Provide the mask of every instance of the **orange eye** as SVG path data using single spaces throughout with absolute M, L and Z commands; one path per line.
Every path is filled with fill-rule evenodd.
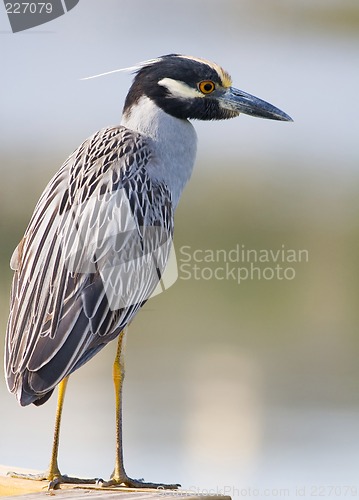
M 212 93 L 215 89 L 215 83 L 212 81 L 203 81 L 198 84 L 198 86 L 199 90 L 204 94 L 208 94 Z

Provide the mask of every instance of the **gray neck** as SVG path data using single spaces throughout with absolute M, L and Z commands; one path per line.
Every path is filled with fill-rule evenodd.
M 147 169 L 148 173 L 153 180 L 166 183 L 172 194 L 172 201 L 175 209 L 182 193 L 183 189 L 190 177 L 192 172 L 196 154 L 197 137 L 193 126 L 189 121 L 176 118 L 166 113 L 147 97 L 143 97 L 123 115 L 121 125 L 140 133 L 147 137 L 154 152 L 154 156 Z

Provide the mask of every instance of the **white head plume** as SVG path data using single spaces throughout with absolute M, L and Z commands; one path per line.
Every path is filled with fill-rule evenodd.
M 137 64 L 133 66 L 113 70 L 99 74 L 87 77 L 82 78 L 79 80 L 87 80 L 96 78 L 119 72 L 134 72 L 138 71 L 144 67 L 151 65 L 158 62 L 162 60 L 162 58 L 154 58 L 156 59 L 151 59 L 146 61 L 140 62 Z

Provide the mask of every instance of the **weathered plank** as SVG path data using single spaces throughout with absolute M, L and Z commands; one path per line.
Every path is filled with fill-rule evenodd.
M 1 500 L 11 499 L 17 496 L 22 499 L 45 500 L 46 495 L 55 496 L 59 499 L 92 500 L 108 500 L 112 499 L 131 500 L 173 500 L 177 498 L 180 500 L 231 500 L 230 496 L 200 495 L 194 495 L 193 492 L 188 492 L 182 489 L 174 491 L 167 490 L 145 489 L 141 490 L 122 487 L 104 489 L 99 486 L 91 485 L 75 485 L 63 484 L 60 489 L 50 492 L 47 491 L 47 481 L 33 481 L 25 479 L 14 478 L 7 476 L 7 472 L 11 471 L 19 473 L 36 473 L 39 471 L 33 471 L 25 470 L 19 468 L 0 466 L 0 494 Z

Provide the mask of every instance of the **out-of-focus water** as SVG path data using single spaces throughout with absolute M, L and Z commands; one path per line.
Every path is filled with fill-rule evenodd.
M 180 278 L 173 287 L 149 302 L 131 327 L 128 339 L 124 418 L 125 460 L 129 475 L 155 481 L 180 482 L 189 489 L 230 494 L 234 497 L 278 498 L 353 497 L 359 495 L 358 464 L 359 435 L 358 360 L 358 150 L 357 146 L 359 11 L 357 4 L 349 0 L 305 2 L 270 0 L 263 4 L 246 1 L 119 2 L 86 0 L 61 19 L 32 31 L 11 35 L 5 16 L 0 16 L 2 59 L 1 128 L 1 267 L 0 314 L 1 332 L 5 330 L 11 273 L 7 267 L 12 251 L 22 235 L 41 190 L 69 153 L 87 136 L 100 127 L 119 122 L 120 110 L 131 78 L 124 74 L 81 83 L 80 78 L 173 51 L 213 58 L 231 72 L 236 86 L 270 101 L 294 117 L 293 125 L 245 118 L 221 123 L 195 123 L 199 138 L 198 164 L 177 212 L 175 243 Z M 111 367 L 116 345 L 112 344 L 71 378 L 64 413 L 59 462 L 64 473 L 108 477 L 113 468 L 114 424 Z M 40 408 L 20 408 L 0 379 L 0 463 L 44 470 L 49 458 L 56 397 Z M 300 262 L 285 260 L 283 267 L 292 269 L 289 279 L 267 278 L 278 262 L 223 261 L 223 257 L 203 259 L 210 252 L 228 255 L 237 248 L 257 251 L 306 250 L 309 258 Z M 137 30 L 131 25 L 135 6 Z M 234 273 L 225 271 L 227 263 Z

